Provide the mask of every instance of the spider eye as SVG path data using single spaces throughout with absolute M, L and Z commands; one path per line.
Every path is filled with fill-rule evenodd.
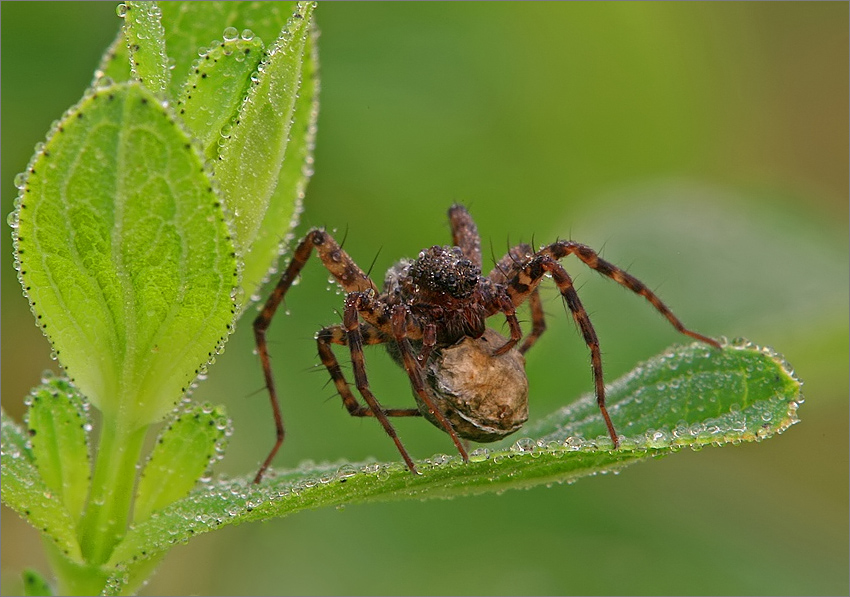
M 435 246 L 420 253 L 419 257 L 411 266 L 409 270 L 410 277 L 420 288 L 436 293 L 449 295 L 455 298 L 466 298 L 473 292 L 477 285 L 480 271 L 472 262 L 463 257 L 462 251 L 456 247 L 441 247 Z

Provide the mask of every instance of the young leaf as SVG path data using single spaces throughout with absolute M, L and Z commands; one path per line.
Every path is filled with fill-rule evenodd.
M 208 159 L 217 160 L 220 148 L 225 140 L 251 85 L 251 78 L 263 56 L 263 45 L 259 39 L 243 40 L 234 38 L 207 50 L 189 77 L 177 103 L 177 111 L 187 126 L 199 139 Z
M 26 417 L 34 461 L 44 482 L 63 502 L 67 510 L 74 519 L 78 519 L 82 513 L 88 493 L 91 476 L 91 465 L 88 441 L 88 432 L 91 427 L 86 406 L 73 386 L 65 380 L 54 378 L 33 390 L 29 398 L 29 406 Z
M 28 597 L 46 596 L 50 596 L 54 594 L 51 588 L 45 579 L 36 571 L 32 569 L 25 569 L 22 575 L 24 595 Z
M 313 27 L 305 48 L 301 87 L 298 92 L 293 116 L 289 142 L 276 186 L 254 241 L 245 257 L 242 285 L 248 297 L 255 297 L 263 283 L 275 269 L 278 258 L 283 251 L 291 231 L 297 223 L 307 185 L 313 171 L 313 155 L 318 115 L 318 100 L 319 88 L 317 30 Z
M 168 87 L 170 75 L 165 43 L 165 33 L 160 19 L 161 13 L 156 3 L 148 1 L 136 2 L 127 2 L 119 7 L 119 15 L 125 19 L 124 31 L 128 46 L 131 71 L 134 78 L 155 94 L 164 94 Z
M 99 67 L 95 72 L 91 87 L 95 87 L 101 84 L 105 80 L 112 81 L 113 83 L 126 82 L 132 78 L 132 74 L 126 38 L 122 28 L 117 35 L 116 38 L 103 55 Z
M 296 2 L 257 3 L 247 2 L 165 2 L 159 4 L 169 57 L 173 63 L 169 95 L 176 99 L 178 112 L 192 132 L 201 140 L 208 158 L 216 158 L 231 136 L 233 121 L 241 119 L 239 111 L 250 87 L 248 78 L 269 81 L 270 76 L 255 71 L 260 55 L 251 50 L 276 41 L 283 30 L 289 36 L 293 31 L 293 22 L 306 21 L 312 5 L 299 6 Z M 262 184 L 270 195 L 256 194 L 256 189 L 244 188 L 240 164 L 227 164 L 218 169 L 216 177 L 224 177 L 226 189 L 236 194 L 225 198 L 227 205 L 241 218 L 247 214 L 258 228 L 253 242 L 244 245 L 243 288 L 247 297 L 255 295 L 272 270 L 300 213 L 300 203 L 312 172 L 312 155 L 318 111 L 318 74 L 315 26 L 312 22 L 302 55 L 278 53 L 275 64 L 296 68 L 303 58 L 300 88 L 289 85 L 291 96 L 279 97 L 275 101 L 296 101 L 292 117 L 273 117 L 270 121 L 254 120 L 254 125 L 271 126 L 272 134 L 260 131 L 253 141 L 290 139 L 283 157 L 256 150 L 245 157 L 236 150 L 236 157 L 265 172 Z M 105 75 L 116 82 L 130 78 L 126 42 L 123 32 L 104 57 L 94 79 Z M 275 47 L 288 48 L 284 40 L 279 40 Z M 239 61 L 246 49 L 251 49 L 245 60 Z M 272 79 L 283 80 L 276 75 Z
M 27 444 L 25 431 L 16 425 L 3 411 L 0 415 L 2 422 L 2 451 L 0 451 L 0 487 L 3 504 L 14 510 L 23 518 L 56 544 L 57 550 L 70 560 L 82 563 L 82 557 L 75 530 L 75 521 L 65 508 L 59 496 L 52 492 L 40 477 L 31 452 Z
M 225 28 L 233 28 L 243 39 L 261 41 L 267 46 L 276 39 L 296 8 L 296 2 L 209 2 L 176 1 L 160 3 L 168 53 L 175 63 L 170 88 L 171 97 L 178 97 L 187 84 L 193 65 L 197 62 L 200 49 L 210 47 L 214 41 L 223 39 Z
M 122 83 L 95 89 L 65 115 L 32 160 L 25 176 L 17 181 L 21 190 L 10 224 L 15 230 L 16 268 L 38 322 L 78 389 L 108 416 L 123 419 L 124 424 L 141 426 L 161 419 L 170 410 L 229 334 L 235 311 L 232 295 L 238 281 L 236 258 L 220 201 L 211 183 L 200 152 L 168 108 L 138 83 Z
M 173 544 L 224 525 L 282 516 L 306 509 L 370 501 L 459 496 L 568 481 L 606 471 L 619 469 L 634 462 L 675 452 L 685 445 L 697 447 L 760 440 L 781 432 L 798 421 L 795 413 L 801 400 L 800 383 L 780 355 L 745 342 L 735 342 L 718 351 L 699 344 L 673 348 L 643 364 L 609 387 L 609 410 L 621 417 L 628 431 L 619 450 L 613 450 L 599 414 L 585 416 L 584 409 L 596 406 L 589 397 L 546 418 L 534 431 L 544 434 L 537 439 L 524 438 L 511 445 L 473 451 L 467 464 L 457 456 L 440 455 L 417 463 L 421 475 L 412 475 L 401 463 L 313 465 L 275 475 L 260 486 L 252 485 L 249 478 L 222 481 L 198 489 L 132 529 L 114 551 L 109 565 L 139 565 L 139 561 L 164 552 Z M 625 417 L 635 417 L 635 424 L 627 425 Z M 666 413 L 672 404 L 678 405 L 674 413 Z M 662 407 L 647 399 L 660 400 Z
M 243 251 L 247 251 L 253 243 L 278 182 L 281 168 L 285 158 L 296 100 L 302 81 L 303 59 L 311 28 L 310 23 L 313 7 L 311 3 L 299 3 L 298 7 L 258 68 L 257 81 L 251 88 L 228 139 L 220 153 L 221 158 L 216 167 L 215 174 L 223 194 L 235 216 L 236 245 Z
M 134 522 L 138 523 L 146 519 L 154 512 L 187 495 L 210 465 L 223 454 L 225 437 L 229 435 L 230 423 L 222 407 L 203 406 L 195 404 L 178 410 L 169 423 L 162 431 L 141 475 L 136 493 Z

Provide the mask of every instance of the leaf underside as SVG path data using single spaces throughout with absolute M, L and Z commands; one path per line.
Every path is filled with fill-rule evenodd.
M 191 537 L 225 525 L 284 516 L 305 509 L 375 501 L 407 499 L 444 498 L 573 481 L 584 476 L 618 470 L 634 462 L 672 453 L 689 445 L 692 449 L 766 439 L 797 423 L 796 409 L 801 402 L 800 384 L 789 365 L 772 350 L 741 341 L 725 344 L 721 352 L 698 343 L 673 348 L 641 365 L 608 387 L 609 410 L 622 435 L 620 448 L 614 451 L 592 396 L 586 396 L 525 430 L 532 437 L 473 451 L 467 464 L 458 456 L 438 455 L 416 463 L 421 474 L 413 475 L 400 463 L 360 463 L 306 464 L 297 469 L 274 473 L 259 486 L 252 485 L 249 477 L 222 479 L 202 486 L 130 530 L 113 555 L 109 564 L 127 570 Z

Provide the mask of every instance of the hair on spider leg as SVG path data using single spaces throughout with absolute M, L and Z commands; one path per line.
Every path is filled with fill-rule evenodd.
M 371 273 L 376 263 L 381 252 L 383 247 L 381 246 L 380 246 L 377 251 L 369 267 L 366 272 L 366 277 L 371 276 Z
M 266 391 L 268 390 L 267 386 L 263 385 L 256 389 L 249 392 L 244 395 L 244 398 L 250 398 L 261 392 Z
M 606 407 L 602 357 L 599 340 L 573 279 L 559 261 L 573 254 L 588 267 L 646 299 L 679 332 L 719 348 L 717 341 L 687 329 L 651 289 L 626 271 L 602 259 L 591 247 L 572 241 L 558 241 L 536 249 L 522 242 L 508 249 L 488 275 L 482 273 L 480 238 L 475 224 L 466 208 L 456 203 L 448 209 L 453 245 L 433 245 L 420 251 L 417 258 L 399 260 L 387 271 L 381 291 L 325 229 L 312 228 L 294 249 L 288 266 L 254 323 L 255 338 L 275 418 L 277 440 L 254 479 L 259 482 L 283 442 L 284 432 L 280 405 L 272 377 L 266 332 L 279 305 L 313 252 L 346 294 L 340 323 L 320 329 L 315 337 L 321 361 L 350 416 L 375 418 L 392 441 L 411 473 L 417 469 L 389 419 L 395 417 L 422 416 L 448 434 L 464 461 L 468 460 L 464 440 L 488 442 L 516 432 L 527 419 L 528 389 L 524 355 L 546 331 L 546 315 L 539 291 L 540 282 L 551 277 L 564 304 L 589 350 L 597 404 L 615 450 L 620 441 Z M 383 344 L 393 361 L 405 371 L 418 408 L 386 408 L 373 393 L 367 372 L 364 346 Z M 349 383 L 334 348 L 348 352 L 354 384 Z M 526 304 L 530 310 L 531 332 L 524 333 L 516 310 Z M 503 336 L 486 325 L 492 316 L 503 317 L 510 336 Z
M 339 244 L 340 249 L 344 248 L 345 244 L 346 243 L 349 231 L 349 225 L 350 224 L 346 223 L 343 234 L 343 237 Z

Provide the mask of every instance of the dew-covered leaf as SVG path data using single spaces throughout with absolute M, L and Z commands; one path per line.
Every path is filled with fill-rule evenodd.
M 75 531 L 75 521 L 64 507 L 60 496 L 51 491 L 41 478 L 35 465 L 33 455 L 27 444 L 26 431 L 18 425 L 3 411 L 0 415 L 2 422 L 2 449 L 0 449 L 0 489 L 2 493 L 2 502 L 17 513 L 56 544 L 56 549 L 70 560 L 80 562 L 82 558 Z
M 156 3 L 148 1 L 128 2 L 122 5 L 124 9 L 119 9 L 125 19 L 124 31 L 128 46 L 131 71 L 134 78 L 155 94 L 164 94 L 168 88 L 170 75 L 165 43 L 165 33 L 160 19 L 161 13 Z
M 766 439 L 796 423 L 801 383 L 781 356 L 745 342 L 736 342 L 718 350 L 698 344 L 673 348 L 643 364 L 609 387 L 609 409 L 624 435 L 620 449 L 613 449 L 592 399 L 587 396 L 572 406 L 559 410 L 528 430 L 534 436 L 505 445 L 471 451 L 469 463 L 463 463 L 458 455 L 440 455 L 416 463 L 421 475 L 412 475 L 400 462 L 390 463 L 306 465 L 298 469 L 270 475 L 260 486 L 251 485 L 251 477 L 218 481 L 199 488 L 132 529 L 113 553 L 111 566 L 157 555 L 175 544 L 224 525 L 288 515 L 301 510 L 361 502 L 459 496 L 572 481 L 585 476 L 621 469 L 631 463 L 676 452 L 683 446 L 700 447 Z
M 122 29 L 120 28 L 116 38 L 103 55 L 98 68 L 95 72 L 91 87 L 99 85 L 101 81 L 106 80 L 116 83 L 129 81 L 133 77 L 130 65 L 129 52 L 126 39 Z
M 272 44 L 295 10 L 297 2 L 210 2 L 177 1 L 159 3 L 166 34 L 167 51 L 174 64 L 171 86 L 171 97 L 178 97 L 192 71 L 192 66 L 198 59 L 200 48 L 210 48 L 214 41 L 222 41 L 225 36 L 225 29 L 232 28 L 241 37 L 260 41 L 267 46 Z
M 305 48 L 301 84 L 296 101 L 290 132 L 290 138 L 277 183 L 257 234 L 245 258 L 242 284 L 248 297 L 255 297 L 262 284 L 273 270 L 298 219 L 307 184 L 313 172 L 313 155 L 318 114 L 319 77 L 318 68 L 317 29 L 313 27 Z
M 90 425 L 87 408 L 82 398 L 66 379 L 52 378 L 33 390 L 28 399 L 29 406 L 26 417 L 34 461 L 42 479 L 55 495 L 59 496 L 71 516 L 76 519 L 81 516 L 87 496 L 91 474 L 91 465 L 88 441 Z
M 64 116 L 34 156 L 24 177 L 17 181 L 21 190 L 10 223 L 15 231 L 16 267 L 39 326 L 50 339 L 58 358 L 80 391 L 107 415 L 138 426 L 157 421 L 167 414 L 229 334 L 234 316 L 233 290 L 238 282 L 236 259 L 223 211 L 200 152 L 167 106 L 160 104 L 150 91 L 135 82 L 96 88 Z
M 169 61 L 171 75 L 168 87 L 169 97 L 176 98 L 180 96 L 201 52 L 225 38 L 225 30 L 232 27 L 240 37 L 270 45 L 277 37 L 296 7 L 297 2 L 218 2 L 168 1 L 158 3 L 164 32 L 166 51 Z M 122 30 L 116 41 L 104 55 L 96 79 L 103 75 L 110 77 L 114 82 L 128 81 L 131 75 L 126 36 Z
M 176 104 L 176 111 L 204 147 L 205 155 L 213 161 L 224 198 L 237 223 L 237 237 L 244 262 L 243 288 L 247 297 L 255 296 L 274 267 L 297 220 L 303 195 L 312 172 L 312 156 L 318 110 L 317 30 L 311 19 L 312 4 L 291 2 L 260 3 L 250 2 L 164 2 L 159 4 L 171 71 L 170 94 Z M 126 35 L 121 33 L 102 61 L 94 81 L 103 75 L 119 82 L 130 78 Z M 233 136 L 233 144 L 224 157 L 220 155 Z M 269 45 L 271 57 L 260 50 Z M 257 69 L 263 58 L 262 73 Z
M 223 43 L 207 50 L 198 62 L 178 98 L 177 111 L 192 133 L 199 139 L 207 157 L 216 161 L 221 146 L 226 138 L 251 85 L 251 78 L 263 56 L 263 43 L 258 39 L 226 39 Z
M 290 18 L 280 36 L 267 50 L 265 58 L 259 66 L 255 84 L 251 86 L 228 138 L 220 153 L 220 159 L 215 168 L 215 175 L 221 190 L 234 216 L 237 247 L 245 252 L 252 246 L 276 188 L 287 149 L 297 96 L 301 87 L 304 57 L 310 35 L 313 6 L 309 3 L 299 3 L 297 11 Z
M 134 521 L 138 523 L 146 519 L 154 512 L 187 495 L 202 475 L 214 461 L 223 455 L 225 438 L 229 433 L 230 423 L 223 408 L 194 404 L 187 407 L 180 407 L 161 432 L 140 477 L 136 494 Z

